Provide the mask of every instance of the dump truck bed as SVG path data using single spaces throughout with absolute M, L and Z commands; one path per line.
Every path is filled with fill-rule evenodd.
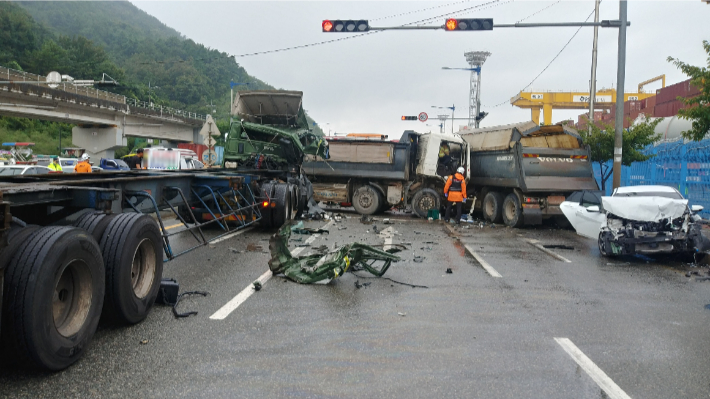
M 308 176 L 320 177 L 365 178 L 403 180 L 408 180 L 409 144 L 387 141 L 377 141 L 351 139 L 333 140 L 329 141 L 330 160 L 317 159 L 309 155 L 303 165 L 303 169 Z
M 582 144 L 581 137 L 569 128 L 557 125 L 540 127 L 530 122 L 474 130 L 470 133 L 463 133 L 462 137 L 469 143 L 471 154 L 471 183 L 475 186 L 484 186 L 518 188 L 525 192 L 569 192 L 586 189 L 591 190 L 598 189 L 589 158 L 589 149 Z

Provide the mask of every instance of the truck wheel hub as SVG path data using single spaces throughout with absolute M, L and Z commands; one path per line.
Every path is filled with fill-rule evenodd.
M 155 277 L 156 265 L 156 253 L 151 241 L 147 238 L 142 240 L 138 246 L 134 255 L 131 270 L 131 283 L 136 297 L 140 298 L 144 298 L 149 292 Z
M 91 307 L 92 297 L 92 282 L 91 273 L 88 266 L 82 261 L 75 260 L 69 263 L 64 269 L 56 284 L 52 301 L 52 311 L 55 327 L 60 334 L 65 337 L 69 337 L 77 333 L 83 325 Z

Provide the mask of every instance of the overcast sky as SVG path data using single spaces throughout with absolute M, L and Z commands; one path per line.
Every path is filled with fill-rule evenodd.
M 326 132 L 352 133 L 380 133 L 398 137 L 403 130 L 439 131 L 436 115 L 451 112 L 430 107 L 456 105 L 455 117 L 468 117 L 469 71 L 441 70 L 445 67 L 468 67 L 463 54 L 468 51 L 488 51 L 492 53 L 482 70 L 482 109 L 490 113 L 480 126 L 488 126 L 530 120 L 530 111 L 511 106 L 509 99 L 528 85 L 548 64 L 571 38 L 578 28 L 501 28 L 486 32 L 388 31 L 311 47 L 254 56 L 239 56 L 244 54 L 286 48 L 353 36 L 349 34 L 322 33 L 322 19 L 369 19 L 371 26 L 396 26 L 436 17 L 429 25 L 442 25 L 447 16 L 493 18 L 496 23 L 514 23 L 550 6 L 523 22 L 584 21 L 594 9 L 594 1 L 557 1 L 501 0 L 485 6 L 489 1 L 421 1 L 342 1 L 172 2 L 166 1 L 132 2 L 137 6 L 194 41 L 237 56 L 236 61 L 252 75 L 276 87 L 304 92 L 304 107 Z M 665 59 L 672 56 L 695 65 L 708 65 L 701 40 L 710 40 L 710 6 L 701 0 L 649 1 L 628 1 L 629 26 L 627 40 L 626 90 L 635 92 L 638 83 L 664 73 L 669 85 L 687 78 Z M 528 90 L 541 91 L 589 91 L 593 28 L 582 28 L 569 45 Z M 597 88 L 615 87 L 618 29 L 600 28 L 597 79 Z M 601 4 L 601 19 L 618 19 L 619 1 L 605 0 Z M 580 110 L 555 110 L 552 122 L 578 117 Z M 426 123 L 400 121 L 401 115 L 415 115 L 425 111 L 431 119 Z M 659 88 L 660 82 L 647 86 L 647 91 Z

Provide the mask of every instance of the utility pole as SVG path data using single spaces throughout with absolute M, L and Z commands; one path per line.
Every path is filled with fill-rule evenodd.
M 590 87 L 590 103 L 588 123 L 588 132 L 591 136 L 592 130 L 592 125 L 594 122 L 594 110 L 596 91 L 596 79 L 597 57 L 598 31 L 598 26 L 594 25 L 594 30 L 593 49 L 592 56 L 592 65 Z M 601 0 L 595 0 L 595 23 L 599 23 L 599 8 Z
M 617 83 L 616 102 L 615 131 L 614 153 L 613 174 L 613 189 L 619 188 L 621 181 L 622 153 L 623 137 L 624 92 L 625 82 L 626 35 L 627 21 L 627 0 L 620 0 L 619 11 L 619 19 L 621 23 L 619 28 L 618 47 Z
M 482 51 L 478 51 L 476 52 L 466 52 L 464 55 L 471 68 L 469 109 L 469 128 L 473 127 L 478 128 L 481 121 L 477 118 L 480 113 L 480 96 L 481 74 L 481 67 L 486 60 L 491 54 L 490 52 Z

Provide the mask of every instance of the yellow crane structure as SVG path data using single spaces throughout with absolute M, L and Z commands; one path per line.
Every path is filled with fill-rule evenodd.
M 544 125 L 552 125 L 552 109 L 579 109 L 584 110 L 589 108 L 590 92 L 546 92 L 542 91 L 526 92 L 521 91 L 510 100 L 511 104 L 518 107 L 531 109 L 531 113 L 532 119 L 536 124 L 540 125 L 540 113 L 542 109 L 544 120 Z M 596 92 L 595 103 L 595 109 L 610 109 L 615 106 L 616 98 L 616 89 L 603 89 Z M 624 93 L 624 101 L 638 101 L 657 95 L 654 93 L 642 93 L 643 85 L 659 80 L 663 80 L 663 87 L 665 87 L 665 74 L 639 84 L 639 93 Z

